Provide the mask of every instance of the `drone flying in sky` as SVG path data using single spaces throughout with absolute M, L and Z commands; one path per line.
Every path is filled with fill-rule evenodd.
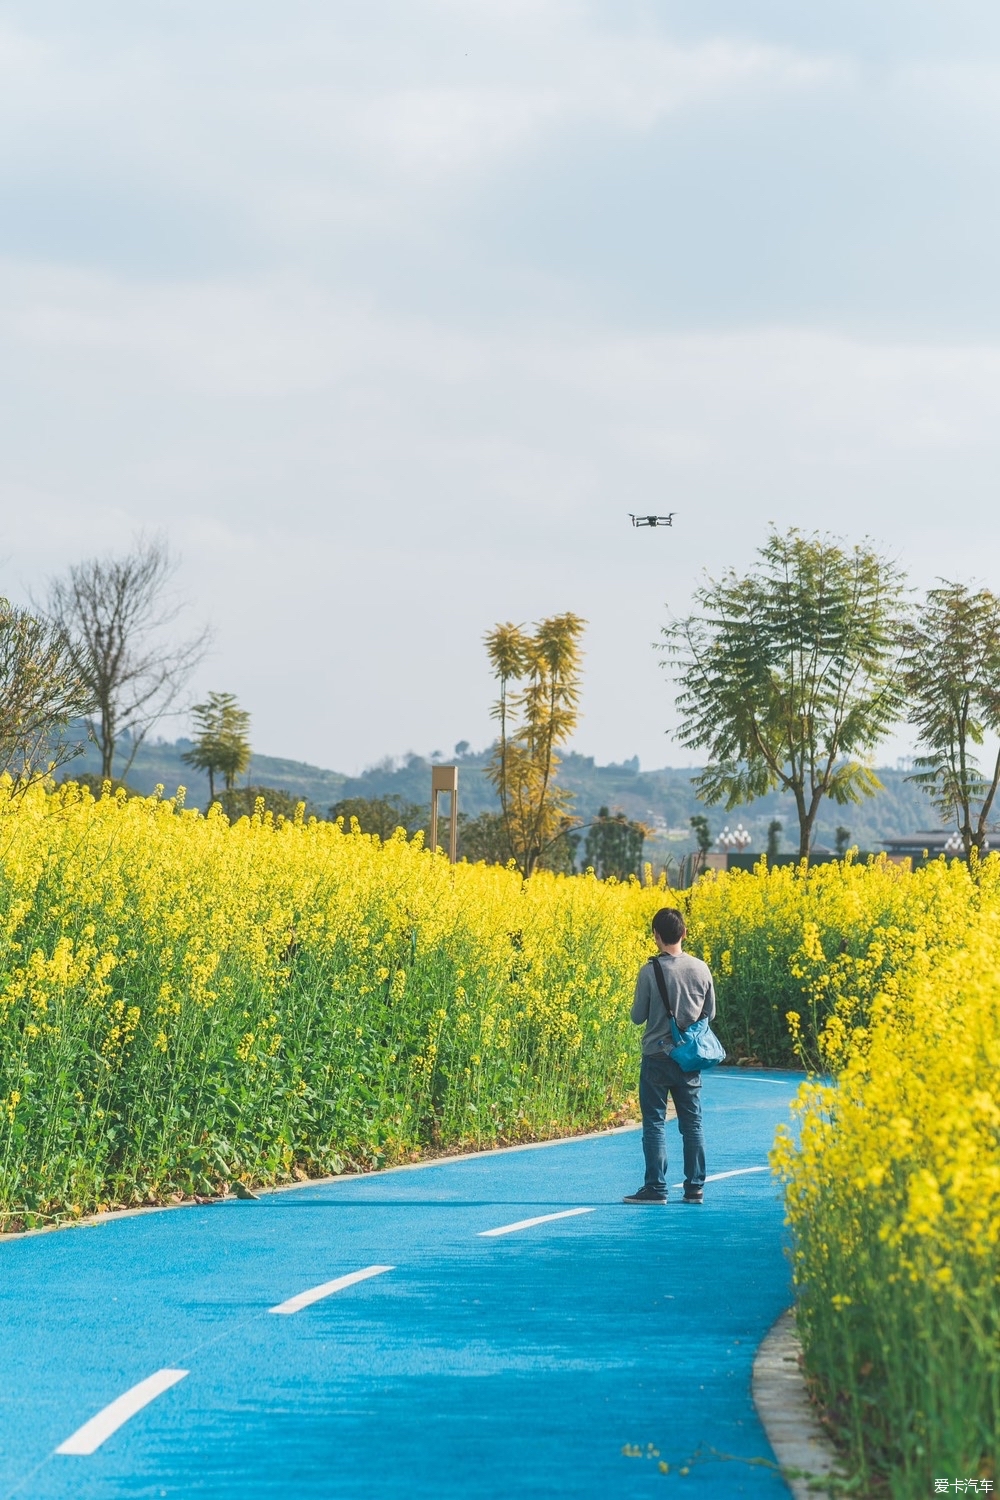
M 629 513 L 633 527 L 643 527 L 672 526 L 673 517 L 675 513 L 671 512 L 667 515 L 638 515 Z

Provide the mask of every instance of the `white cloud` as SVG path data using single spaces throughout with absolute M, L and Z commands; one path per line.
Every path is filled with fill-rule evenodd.
M 328 175 L 363 174 L 353 186 L 363 198 L 386 173 L 398 190 L 400 174 L 424 182 L 481 169 L 538 146 L 547 136 L 586 125 L 641 133 L 679 111 L 778 93 L 809 91 L 850 81 L 856 71 L 848 58 L 727 37 L 682 44 L 655 30 L 600 27 L 580 8 L 537 5 L 529 23 L 518 12 L 496 14 L 465 5 L 454 19 L 466 41 L 458 45 L 434 6 L 406 7 L 378 6 L 385 26 L 373 36 L 343 17 L 345 35 L 333 24 L 278 27 L 251 9 L 234 32 L 210 14 L 189 15 L 190 26 L 150 31 L 134 14 L 117 28 L 49 34 L 41 15 L 29 12 L 19 31 L 9 25 L 0 59 L 9 58 L 0 113 L 20 153 L 50 159 L 59 152 L 97 172 L 155 174 L 160 183 L 249 196 L 259 209 L 262 185 L 294 197 L 327 176 L 326 190 L 337 200 L 341 191 Z
M 682 609 L 701 570 L 746 561 L 770 520 L 879 536 L 919 574 L 1000 572 L 994 494 L 1000 444 L 1000 327 L 996 319 L 990 52 L 909 49 L 905 24 L 879 61 L 844 30 L 823 37 L 751 3 L 723 23 L 623 0 L 423 0 L 337 8 L 296 0 L 278 10 L 249 3 L 30 7 L 21 0 L 0 32 L 0 158 L 7 249 L 0 263 L 0 395 L 10 428 L 0 464 L 7 588 L 25 587 L 90 550 L 123 545 L 132 529 L 166 527 L 185 557 L 185 587 L 219 630 L 205 685 L 238 690 L 252 710 L 261 748 L 351 768 L 384 753 L 490 734 L 481 632 L 496 620 L 574 608 L 591 618 L 583 748 L 609 758 L 669 759 L 667 699 L 651 649 L 667 598 Z M 628 510 L 676 510 L 673 533 L 632 532 Z
M 365 103 L 353 120 L 344 121 L 349 132 L 372 146 L 385 163 L 407 172 L 416 168 L 429 176 L 480 168 L 501 156 L 536 149 L 544 136 L 587 125 L 645 133 L 665 118 L 696 107 L 709 108 L 736 99 L 845 84 L 855 73 L 846 60 L 798 54 L 789 50 L 729 41 L 682 47 L 651 39 L 587 39 L 585 45 L 563 51 L 555 81 L 492 86 L 475 85 L 408 88 L 381 94 Z
M 205 681 L 233 683 L 252 707 L 262 746 L 349 768 L 385 752 L 489 733 L 481 632 L 495 620 L 572 606 L 591 618 L 584 744 L 603 756 L 667 760 L 668 703 L 650 647 L 668 601 L 681 610 L 700 571 L 747 561 L 770 521 L 877 536 L 928 580 L 941 570 L 975 575 L 998 546 L 994 524 L 984 534 L 981 510 L 1000 456 L 1000 346 L 870 342 L 814 330 L 765 328 L 715 334 L 627 336 L 600 324 L 472 332 L 358 306 L 320 286 L 264 278 L 228 287 L 148 285 L 6 266 L 0 328 L 18 375 L 0 395 L 8 406 L 50 404 L 58 419 L 44 443 L 33 426 L 13 433 L 6 450 L 6 545 L 25 585 L 89 550 L 120 545 L 131 530 L 165 525 L 185 556 L 186 588 L 218 625 L 218 652 Z M 633 533 L 626 511 L 677 510 L 672 534 Z

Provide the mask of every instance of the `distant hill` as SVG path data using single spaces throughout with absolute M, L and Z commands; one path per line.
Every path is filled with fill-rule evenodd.
M 676 857 L 693 846 L 689 817 L 705 812 L 714 835 L 741 822 L 753 836 L 752 851 L 765 848 L 769 821 L 777 817 L 783 824 L 782 850 L 797 849 L 797 829 L 793 799 L 776 792 L 752 805 L 730 811 L 702 806 L 694 795 L 689 767 L 642 771 L 638 759 L 598 766 L 593 758 L 570 752 L 564 757 L 558 781 L 575 795 L 575 812 L 589 823 L 603 805 L 647 824 L 654 832 L 646 850 L 655 863 L 669 853 Z M 410 754 L 398 760 L 387 758 L 354 777 L 294 760 L 254 754 L 247 782 L 275 787 L 306 801 L 309 812 L 324 817 L 333 803 L 344 798 L 396 795 L 403 801 L 419 805 L 429 803 L 431 758 Z M 820 813 L 816 842 L 833 845 L 838 824 L 850 828 L 851 842 L 863 850 L 878 850 L 884 838 L 941 826 L 927 796 L 907 780 L 905 770 L 883 767 L 878 773 L 885 790 L 857 807 L 839 808 L 827 802 Z M 208 778 L 186 766 L 181 758 L 192 742 L 181 738 L 175 742 L 157 741 L 142 745 L 127 779 L 130 785 L 149 795 L 159 783 L 170 796 L 180 784 L 187 788 L 187 805 L 205 807 L 208 799 Z M 490 751 L 474 752 L 464 748 L 448 761 L 459 766 L 460 810 L 472 815 L 497 808 L 496 796 L 485 774 Z M 94 746 L 67 767 L 64 775 L 100 770 Z
M 776 791 L 750 805 L 727 811 L 723 807 L 706 808 L 695 796 L 691 781 L 696 772 L 688 768 L 641 771 L 637 760 L 597 767 L 592 758 L 569 754 L 560 770 L 560 781 L 577 794 L 576 810 L 587 819 L 602 805 L 621 809 L 630 817 L 647 823 L 657 831 L 656 841 L 678 854 L 693 846 L 689 820 L 694 814 L 705 814 L 714 835 L 741 822 L 753 838 L 751 850 L 761 850 L 766 846 L 768 824 L 775 818 L 783 823 L 782 850 L 794 852 L 798 845 L 798 829 L 794 799 Z M 862 850 L 878 850 L 886 837 L 939 827 L 940 821 L 927 796 L 906 778 L 907 772 L 894 768 L 880 768 L 877 773 L 884 790 L 862 804 L 841 808 L 826 800 L 820 810 L 815 842 L 833 846 L 839 824 L 850 829 L 850 842 Z
M 172 742 L 157 740 L 142 744 L 126 778 L 129 786 L 147 795 L 151 794 L 157 785 L 162 785 L 166 796 L 173 796 L 180 785 L 186 787 L 186 805 L 205 807 L 210 796 L 207 775 L 186 765 L 182 759 L 183 752 L 191 748 L 191 740 L 182 738 Z M 254 754 L 245 784 L 258 784 L 286 790 L 306 801 L 311 812 L 324 817 L 330 805 L 341 797 L 346 778 L 338 773 L 293 760 Z M 61 774 L 66 780 L 82 773 L 97 774 L 100 770 L 100 759 L 94 746 L 89 743 L 82 754 L 67 765 Z

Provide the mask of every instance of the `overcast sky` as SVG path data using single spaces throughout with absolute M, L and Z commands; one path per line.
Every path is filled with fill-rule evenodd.
M 20 601 L 75 559 L 127 547 L 133 533 L 163 531 L 179 556 L 191 623 L 212 622 L 216 644 L 192 688 L 235 691 L 253 716 L 255 748 L 353 772 L 383 755 L 489 741 L 491 686 L 481 636 L 494 623 L 572 610 L 588 618 L 585 710 L 575 747 L 604 761 L 638 754 L 647 767 L 687 761 L 670 739 L 671 697 L 651 646 L 669 608 L 682 612 L 702 572 L 748 562 L 771 522 L 875 537 L 925 585 L 938 575 L 1000 583 L 1000 299 L 1000 8 L 986 0 L 841 0 L 841 4 L 516 0 L 168 0 L 6 0 L 0 8 L 0 482 L 4 519 L 0 588 Z M 676 511 L 674 530 L 632 531 L 628 511 Z

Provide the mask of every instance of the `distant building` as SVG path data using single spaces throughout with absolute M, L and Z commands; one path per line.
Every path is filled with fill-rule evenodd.
M 889 858 L 894 861 L 909 859 L 919 860 L 926 857 L 932 859 L 945 853 L 955 853 L 953 844 L 946 849 L 949 840 L 954 840 L 954 831 L 947 829 L 919 830 L 908 834 L 886 838 L 881 841 Z
M 893 860 L 931 858 L 944 854 L 953 856 L 964 854 L 960 835 L 954 830 L 920 830 L 911 834 L 882 840 L 889 858 Z M 982 846 L 982 853 L 1000 849 L 1000 829 L 995 825 L 988 830 Z

